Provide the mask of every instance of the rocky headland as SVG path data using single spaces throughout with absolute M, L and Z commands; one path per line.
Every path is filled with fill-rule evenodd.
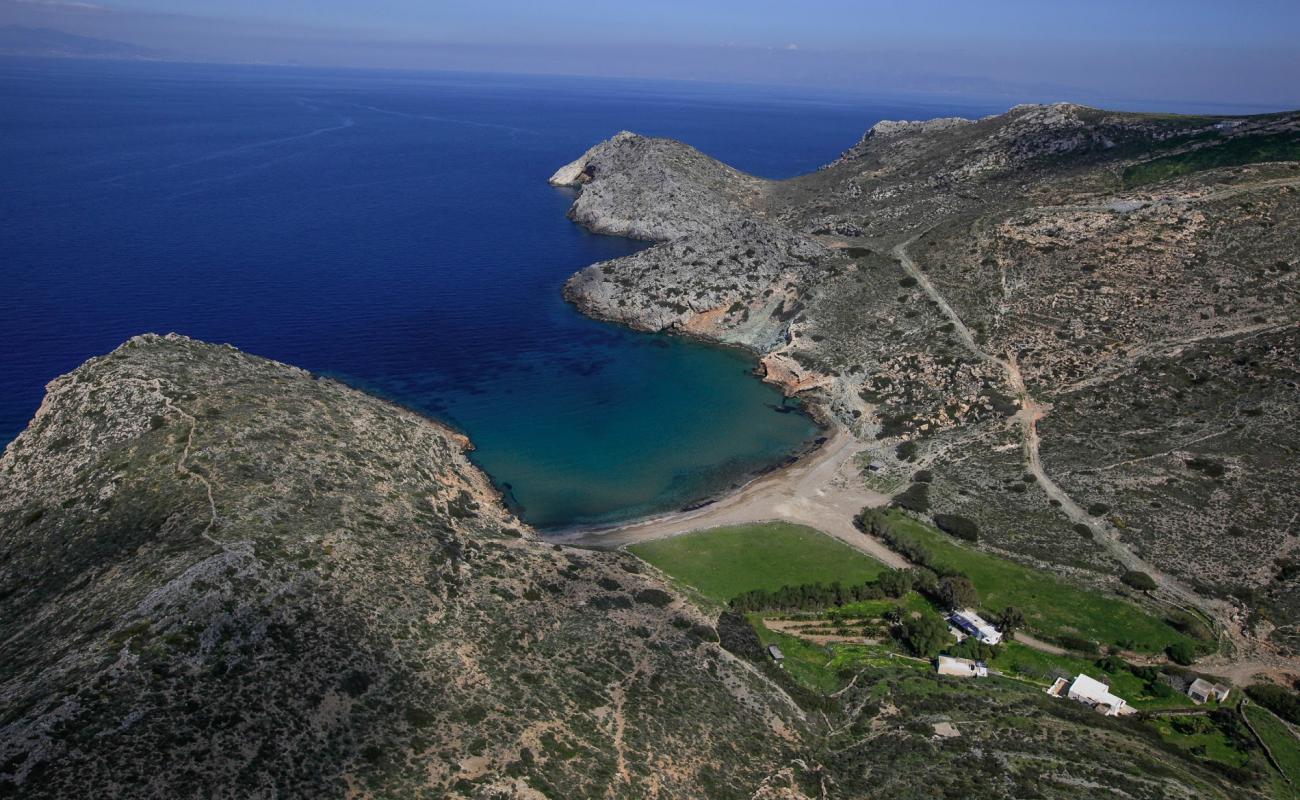
M 1300 260 L 1300 114 L 1206 117 L 1109 112 L 1071 104 L 1019 107 L 989 118 L 878 123 L 836 161 L 809 175 L 773 182 L 741 174 L 678 142 L 620 134 L 556 174 L 552 182 L 580 189 L 570 217 L 597 232 L 628 234 L 627 219 L 639 219 L 634 235 L 658 242 L 635 255 L 593 265 L 570 278 L 564 295 L 585 313 L 645 330 L 683 333 L 746 347 L 756 354 L 764 376 L 859 438 L 871 489 L 897 492 L 920 467 L 936 474 L 929 491 L 932 509 L 977 519 L 986 547 L 1114 591 L 1125 568 L 1157 574 L 1166 601 L 1197 607 L 1217 620 L 1236 645 L 1293 672 L 1300 641 L 1297 571 L 1286 567 L 1300 543 L 1293 512 L 1297 499 L 1300 320 L 1296 276 Z

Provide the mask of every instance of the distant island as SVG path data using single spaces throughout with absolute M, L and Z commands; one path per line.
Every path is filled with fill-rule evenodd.
M 621 132 L 558 171 L 551 181 L 579 190 L 569 216 L 593 231 L 650 240 L 655 246 L 574 274 L 564 296 L 590 316 L 748 348 L 766 379 L 804 402 L 835 434 L 805 459 L 703 508 L 567 540 L 546 540 L 513 517 L 464 452 L 469 441 L 440 424 L 304 370 L 180 336 L 141 335 L 52 382 L 38 414 L 0 460 L 0 796 L 241 796 L 524 798 L 1205 797 L 1291 797 L 1300 747 L 1289 726 L 1300 724 L 1297 538 L 1300 212 L 1300 112 L 1240 118 L 1120 113 L 1063 104 L 1019 107 L 991 118 L 879 123 L 832 165 L 784 182 L 750 177 L 678 142 Z

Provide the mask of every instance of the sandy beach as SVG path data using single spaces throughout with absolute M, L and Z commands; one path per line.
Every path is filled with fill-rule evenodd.
M 888 502 L 888 496 L 869 489 L 859 474 L 855 458 L 866 446 L 848 432 L 837 427 L 825 443 L 788 466 L 759 477 L 735 491 L 701 507 L 604 529 L 591 529 L 548 537 L 552 540 L 590 547 L 615 548 L 707 528 L 778 520 L 810 526 L 836 538 L 892 567 L 905 568 L 909 564 L 882 542 L 859 531 L 853 524 L 853 517 L 865 506 L 879 506 Z

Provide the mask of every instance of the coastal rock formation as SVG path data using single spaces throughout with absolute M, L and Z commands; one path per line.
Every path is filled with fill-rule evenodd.
M 694 797 L 698 786 L 721 779 L 749 793 L 799 748 L 805 713 L 757 671 L 718 647 L 712 626 L 630 557 L 543 544 L 504 510 L 488 481 L 463 455 L 464 438 L 417 415 L 298 369 L 181 337 L 143 336 L 51 383 L 38 415 L 0 460 L 0 795 L 27 797 L 636 797 Z
M 840 159 L 817 172 L 784 181 L 745 180 L 679 143 L 637 138 L 595 147 L 571 216 L 600 230 L 619 230 L 601 221 L 641 217 L 640 232 L 661 243 L 638 254 L 591 267 L 570 278 L 565 295 L 588 314 L 648 330 L 678 331 L 748 347 L 762 359 L 766 375 L 872 445 L 866 457 L 884 466 L 869 478 L 880 488 L 898 488 L 919 467 L 936 474 L 930 494 L 935 510 L 977 519 L 985 547 L 1118 591 L 1117 576 L 1136 565 L 1158 576 L 1165 599 L 1210 613 L 1241 648 L 1261 648 L 1270 657 L 1300 652 L 1300 608 L 1294 601 L 1296 526 L 1285 509 L 1300 500 L 1300 431 L 1293 422 L 1300 395 L 1284 354 L 1293 353 L 1300 317 L 1300 113 L 1225 117 L 1110 112 L 1072 104 L 1027 105 L 984 119 L 878 123 Z
M 764 181 L 745 174 L 678 142 L 623 132 L 587 151 L 583 156 L 556 172 L 549 181 L 555 186 L 581 186 L 583 190 L 568 213 L 573 220 L 596 232 L 657 241 L 713 230 L 718 225 L 745 218 L 744 207 L 747 199 L 759 191 Z

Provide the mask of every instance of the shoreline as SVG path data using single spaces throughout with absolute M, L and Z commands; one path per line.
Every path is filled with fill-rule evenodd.
M 908 568 L 908 562 L 881 542 L 857 529 L 852 520 L 863 507 L 886 505 L 890 496 L 869 489 L 856 470 L 855 457 L 867 447 L 843 427 L 834 426 L 825 443 L 789 464 L 754 478 L 743 486 L 699 507 L 618 525 L 583 529 L 542 537 L 551 543 L 600 549 L 621 549 L 632 544 L 711 528 L 778 521 L 808 526 L 835 538 L 893 568 Z

